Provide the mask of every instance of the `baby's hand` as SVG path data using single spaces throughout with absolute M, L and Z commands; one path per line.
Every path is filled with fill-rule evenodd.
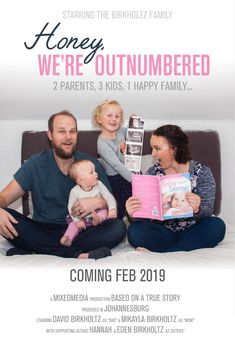
M 91 214 L 92 218 L 92 225 L 95 226 L 99 225 L 100 223 L 101 222 L 99 217 L 95 211 L 94 210 Z
M 85 229 L 86 229 L 86 228 L 85 224 L 83 220 L 80 220 L 76 222 L 76 227 L 81 231 Z
M 109 219 L 113 219 L 117 217 L 117 213 L 116 209 L 110 209 L 108 212 L 108 217 Z

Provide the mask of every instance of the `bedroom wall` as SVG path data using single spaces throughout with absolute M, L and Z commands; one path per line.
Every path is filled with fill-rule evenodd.
M 174 122 L 174 124 L 180 125 L 184 130 L 188 129 L 189 130 L 197 129 L 206 130 L 208 129 L 217 130 L 220 136 L 221 146 L 222 170 L 222 208 L 221 215 L 227 223 L 235 225 L 234 205 L 235 191 L 235 184 L 234 180 L 235 172 L 235 146 L 234 142 L 235 132 L 235 120 L 223 121 L 217 120 L 213 121 L 191 120 L 180 120 Z M 0 157 L 1 161 L 0 184 L 0 190 L 12 179 L 13 172 L 14 173 L 20 165 L 21 139 L 21 135 L 24 130 L 47 130 L 47 120 L 0 120 L 1 135 L 0 136 Z M 172 122 L 174 121 L 165 119 L 164 121 L 157 120 L 146 120 L 146 129 L 152 129 L 157 127 L 160 125 Z M 79 123 L 79 128 L 84 129 L 91 129 L 91 124 L 90 120 L 81 120 Z M 21 204 L 19 201 L 14 204 L 15 209 L 21 209 Z

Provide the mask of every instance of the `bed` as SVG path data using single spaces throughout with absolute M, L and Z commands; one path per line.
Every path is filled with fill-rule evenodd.
M 232 266 L 235 260 L 234 253 L 235 231 L 232 225 L 227 224 L 227 230 L 225 238 L 216 248 L 210 249 L 201 249 L 188 252 L 160 253 L 144 252 L 136 252 L 128 243 L 126 239 L 120 244 L 112 250 L 112 256 L 98 261 L 89 260 L 80 262 L 81 265 L 92 266 L 112 265 L 113 266 L 122 264 L 124 266 L 140 265 L 151 266 L 157 263 L 172 266 L 189 264 L 198 266 L 206 263 L 220 265 Z M 187 135 L 189 136 L 193 159 L 201 161 L 210 167 L 215 177 L 217 187 L 214 214 L 219 216 L 221 209 L 222 194 L 221 189 L 221 176 L 220 143 L 218 133 L 210 130 L 206 131 L 198 131 L 186 131 Z M 38 267 L 58 267 L 69 266 L 74 263 L 74 259 L 70 258 L 63 258 L 46 255 L 33 255 L 5 257 L 6 250 L 12 246 L 6 239 L 0 237 L 0 265 L 7 267 L 21 267 L 26 265 Z M 21 161 L 22 163 L 26 160 L 33 154 L 48 148 L 50 144 L 47 138 L 46 131 L 27 131 L 22 133 L 22 140 Z M 98 158 L 96 150 L 97 137 L 99 132 L 91 130 L 92 131 L 79 131 L 78 146 L 80 150 Z M 146 131 L 144 139 L 142 167 L 144 172 L 152 163 L 149 141 L 152 132 Z M 22 200 L 23 213 L 30 216 L 30 198 L 27 193 Z

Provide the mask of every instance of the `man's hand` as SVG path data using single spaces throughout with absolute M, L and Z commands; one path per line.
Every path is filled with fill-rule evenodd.
M 19 235 L 13 226 L 13 225 L 18 223 L 16 219 L 9 213 L 3 209 L 16 200 L 23 196 L 24 192 L 24 191 L 18 182 L 14 179 L 0 192 L 0 235 L 8 239 L 15 239 L 13 238 Z
M 8 239 L 14 239 L 14 237 L 18 236 L 18 234 L 12 224 L 17 224 L 18 222 L 12 215 L 3 209 L 0 209 L 0 235 Z
M 106 208 L 108 206 L 107 205 L 104 199 L 100 197 L 87 197 L 75 202 L 71 209 L 72 211 L 71 215 L 75 217 L 83 218 L 94 211 L 98 209 Z

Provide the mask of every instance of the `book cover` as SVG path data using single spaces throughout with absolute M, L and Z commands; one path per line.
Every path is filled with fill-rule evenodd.
M 193 216 L 193 211 L 186 199 L 186 193 L 191 192 L 190 173 L 183 173 L 181 174 L 175 174 L 163 176 L 137 175 L 133 174 L 132 181 L 132 195 L 139 198 L 142 204 L 141 208 L 133 214 L 133 217 L 145 218 L 161 220 L 161 221 L 176 218 L 185 218 Z

